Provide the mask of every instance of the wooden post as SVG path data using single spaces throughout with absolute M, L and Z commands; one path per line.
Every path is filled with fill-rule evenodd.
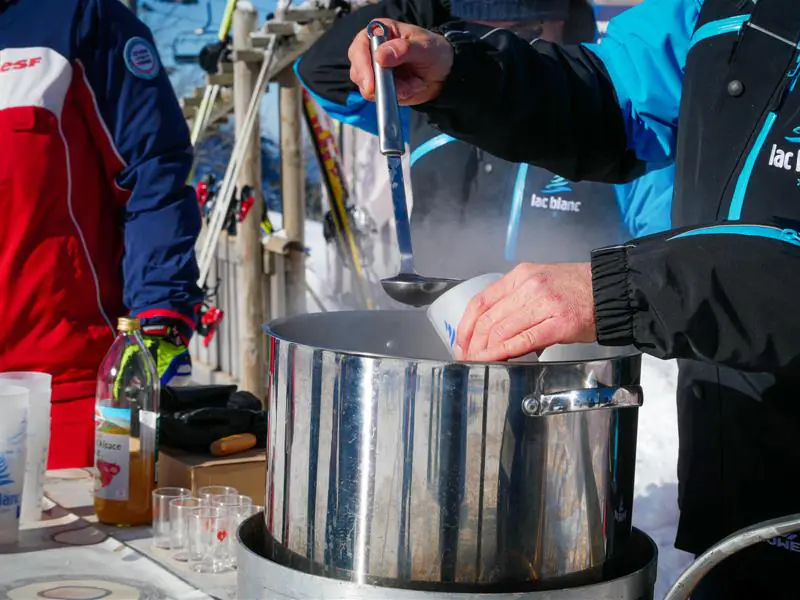
M 255 202 L 244 222 L 239 224 L 237 238 L 240 280 L 236 290 L 239 315 L 238 335 L 240 360 L 239 388 L 263 399 L 265 394 L 266 354 L 266 343 L 261 328 L 265 321 L 262 279 L 263 275 L 263 251 L 260 234 L 260 225 L 263 215 L 260 132 L 260 123 L 257 117 L 248 145 L 237 181 L 237 193 L 241 193 L 244 186 L 251 186 L 254 191 Z M 258 63 L 240 61 L 234 63 L 234 80 L 233 93 L 237 137 L 241 136 L 246 115 L 260 67 Z M 252 48 L 251 33 L 256 29 L 257 13 L 251 2 L 239 1 L 233 18 L 233 42 L 235 50 L 247 50 Z
M 281 173 L 281 181 L 283 216 L 283 227 L 290 244 L 289 254 L 286 258 L 286 274 L 287 316 L 306 313 L 306 292 L 304 239 L 305 211 L 304 177 L 301 144 L 302 144 L 302 121 L 301 117 L 302 99 L 302 91 L 293 72 L 289 72 L 283 80 L 279 99 L 280 103 Z

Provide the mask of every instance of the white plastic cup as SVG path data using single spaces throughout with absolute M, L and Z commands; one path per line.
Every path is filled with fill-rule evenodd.
M 19 536 L 19 529 L 24 483 L 26 451 L 27 419 L 29 403 L 29 391 L 23 387 L 10 385 L 0 381 L 0 455 L 0 545 L 17 543 Z
M 26 450 L 25 482 L 22 500 L 21 517 L 22 522 L 32 522 L 41 520 L 50 436 L 51 410 L 51 396 L 52 376 L 46 373 L 36 372 L 0 372 L 0 385 L 7 384 L 26 388 L 29 392 L 29 402 Z
M 437 333 L 452 355 L 455 347 L 457 329 L 471 299 L 486 288 L 503 277 L 502 273 L 489 273 L 469 279 L 454 287 L 441 296 L 427 308 L 427 315 Z
M 452 357 L 454 352 L 457 332 L 461 320 L 472 298 L 503 277 L 502 273 L 488 273 L 467 280 L 456 286 L 438 298 L 430 305 L 426 312 L 429 320 L 442 341 L 446 345 Z M 537 358 L 537 353 L 531 353 L 525 356 L 515 359 L 514 362 L 535 362 Z

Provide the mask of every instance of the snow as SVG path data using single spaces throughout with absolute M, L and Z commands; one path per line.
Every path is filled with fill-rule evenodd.
M 678 517 L 677 494 L 677 461 L 678 449 L 676 395 L 677 366 L 675 361 L 663 361 L 644 355 L 642 366 L 642 384 L 644 392 L 644 404 L 640 410 L 633 520 L 635 526 L 644 531 L 654 539 L 659 548 L 658 575 L 655 598 L 661 599 L 680 574 L 692 561 L 692 555 L 675 549 L 674 542 Z

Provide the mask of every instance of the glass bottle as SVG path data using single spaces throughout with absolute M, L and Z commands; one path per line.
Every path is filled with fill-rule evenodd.
M 96 515 L 101 523 L 118 526 L 136 526 L 150 524 L 152 520 L 152 494 L 157 482 L 159 403 L 160 384 L 155 361 L 144 344 L 138 319 L 123 317 L 118 320 L 118 335 L 102 362 L 98 373 L 95 414 L 95 481 L 94 504 Z

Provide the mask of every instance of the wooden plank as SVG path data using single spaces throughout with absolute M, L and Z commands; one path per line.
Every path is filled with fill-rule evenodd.
M 210 85 L 219 85 L 225 87 L 231 87 L 234 83 L 234 78 L 232 74 L 217 74 L 217 75 L 209 75 L 207 79 Z
M 237 138 L 247 134 L 247 143 L 237 181 L 238 190 L 250 185 L 255 192 L 255 202 L 246 219 L 238 225 L 235 250 L 237 254 L 236 283 L 238 325 L 236 350 L 232 356 L 233 372 L 237 374 L 241 389 L 262 398 L 264 394 L 263 366 L 265 349 L 259 327 L 263 321 L 262 296 L 263 259 L 260 224 L 262 219 L 264 201 L 261 192 L 261 139 L 260 119 L 256 118 L 254 127 L 248 132 L 244 131 L 244 124 L 262 64 L 258 61 L 246 60 L 252 48 L 251 34 L 256 29 L 257 15 L 255 9 L 251 3 L 240 3 L 234 15 L 233 36 L 235 50 L 238 54 L 233 70 L 234 84 L 233 90 Z

